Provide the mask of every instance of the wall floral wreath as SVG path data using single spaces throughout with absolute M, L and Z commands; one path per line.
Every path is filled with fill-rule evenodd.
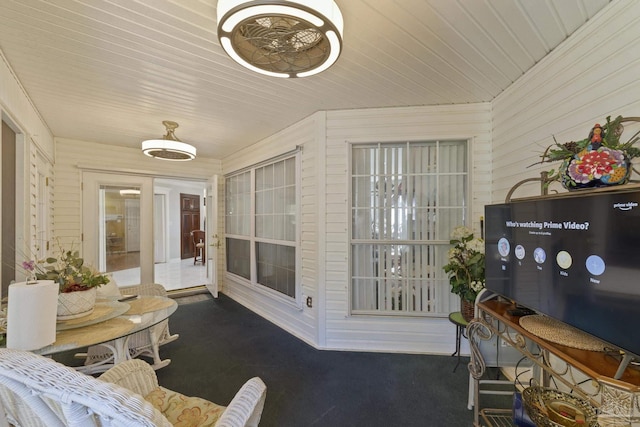
M 630 121 L 640 122 L 640 117 L 632 117 L 626 118 L 619 116 L 612 121 L 609 115 L 604 125 L 595 124 L 587 138 L 579 141 L 572 141 L 561 144 L 557 142 L 546 149 L 542 156 L 541 162 L 563 161 L 557 171 L 552 169 L 548 174 L 548 181 L 559 181 L 566 189 L 571 190 L 624 184 L 629 181 L 632 170 L 631 160 L 640 156 L 640 149 L 633 145 L 640 140 L 640 131 L 636 132 L 628 141 L 622 143 L 621 139 L 624 128 L 623 123 Z

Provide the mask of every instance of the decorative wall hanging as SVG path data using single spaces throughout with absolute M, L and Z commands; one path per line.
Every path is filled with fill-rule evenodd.
M 552 170 L 547 173 L 549 182 L 560 181 L 564 188 L 571 190 L 626 184 L 629 180 L 632 170 L 631 159 L 640 156 L 640 149 L 633 145 L 640 140 L 640 131 L 635 133 L 628 141 L 622 143 L 621 139 L 624 128 L 623 123 L 631 121 L 640 122 L 640 117 L 633 117 L 625 118 L 619 115 L 613 122 L 608 116 L 604 125 L 595 124 L 587 138 L 579 141 L 572 141 L 561 144 L 557 142 L 546 149 L 542 156 L 542 162 L 563 161 L 557 171 Z

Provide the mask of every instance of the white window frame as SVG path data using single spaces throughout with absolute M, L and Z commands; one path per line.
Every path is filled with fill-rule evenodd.
M 225 175 L 225 245 L 228 249 L 228 238 L 249 241 L 250 275 L 249 279 L 227 270 L 229 255 L 228 250 L 225 256 L 224 266 L 225 275 L 236 283 L 245 285 L 256 291 L 289 304 L 293 304 L 298 308 L 302 307 L 302 296 L 301 273 L 302 269 L 300 231 L 300 221 L 301 213 L 300 209 L 301 191 L 301 162 L 300 149 L 292 151 Z M 288 159 L 293 159 L 295 166 L 295 210 L 294 214 L 295 228 L 293 241 L 284 241 L 256 236 L 256 170 Z M 258 277 L 256 247 L 257 243 L 281 244 L 295 248 L 295 296 L 291 297 L 277 290 L 259 283 Z M 227 225 L 230 218 L 227 202 L 228 198 L 227 186 L 229 179 L 250 172 L 249 223 L 248 234 L 238 234 L 230 233 Z

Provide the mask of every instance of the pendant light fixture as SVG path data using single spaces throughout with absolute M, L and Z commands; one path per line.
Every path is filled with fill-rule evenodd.
M 304 77 L 316 74 L 329 68 L 338 58 L 341 52 L 343 32 L 343 18 L 340 10 L 334 0 L 219 0 L 217 5 L 218 37 L 223 48 L 230 57 L 243 66 L 256 72 L 275 77 Z
M 179 126 L 178 123 L 171 121 L 162 121 L 163 125 L 166 127 L 167 133 L 162 139 L 145 140 L 142 144 L 142 150 L 145 155 L 163 160 L 178 161 L 186 161 L 193 160 L 196 156 L 196 149 L 194 146 L 181 142 L 174 134 L 175 129 Z

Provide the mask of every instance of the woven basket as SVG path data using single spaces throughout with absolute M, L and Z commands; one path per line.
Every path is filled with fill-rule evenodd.
M 65 293 L 61 293 L 58 295 L 57 318 L 59 320 L 67 320 L 76 318 L 91 314 L 94 310 L 96 297 L 96 287 L 87 290 Z
M 474 318 L 475 312 L 475 308 L 474 303 L 461 299 L 461 312 L 464 319 L 468 322 L 469 322 Z
M 589 402 L 574 395 L 570 394 L 554 389 L 537 386 L 533 386 L 524 389 L 522 394 L 527 413 L 533 422 L 539 427 L 571 427 L 575 426 L 594 427 L 598 426 L 597 419 L 596 410 Z M 552 409 L 550 405 L 557 401 L 565 403 L 569 406 L 576 408 L 583 414 L 585 418 L 584 422 L 579 424 L 568 419 L 560 423 L 554 421 L 549 417 L 554 418 Z

